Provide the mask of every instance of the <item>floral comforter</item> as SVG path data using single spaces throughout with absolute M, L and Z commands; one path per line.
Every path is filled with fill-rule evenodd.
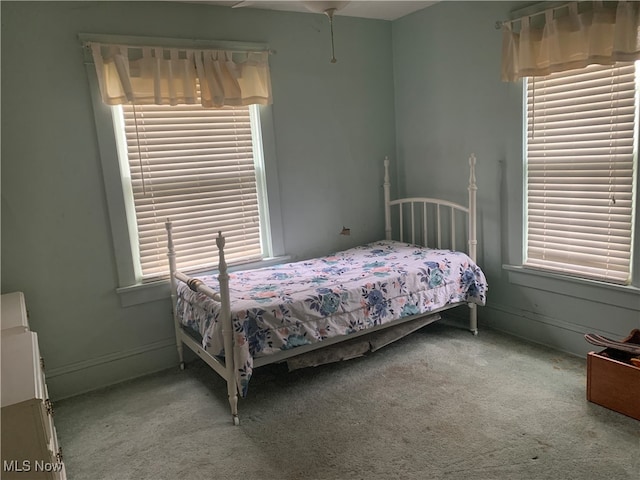
M 230 274 L 231 313 L 234 329 L 236 376 L 240 395 L 246 395 L 255 357 L 318 342 L 329 337 L 349 334 L 407 316 L 427 313 L 450 304 L 468 302 L 485 305 L 487 282 L 481 269 L 464 253 L 447 250 L 436 250 L 394 241 L 380 241 L 315 259 Z M 200 333 L 203 339 L 203 347 L 212 354 L 224 357 L 224 345 L 221 322 L 219 322 L 220 304 L 180 283 L 178 288 L 177 313 L 182 324 Z M 217 276 L 199 276 L 212 289 L 218 290 Z

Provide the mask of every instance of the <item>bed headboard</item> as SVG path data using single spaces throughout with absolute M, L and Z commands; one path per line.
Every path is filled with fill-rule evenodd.
M 405 241 L 435 248 L 448 248 L 454 250 L 465 250 L 471 259 L 476 261 L 477 242 L 476 231 L 476 197 L 477 189 L 475 173 L 476 157 L 472 153 L 469 159 L 470 171 L 468 185 L 469 198 L 468 207 L 463 205 L 442 199 L 427 197 L 409 197 L 390 200 L 389 160 L 387 156 L 384 161 L 385 238 L 390 241 L 393 237 L 393 231 L 397 232 L 396 238 L 401 241 Z M 392 217 L 392 213 L 397 213 L 397 217 Z

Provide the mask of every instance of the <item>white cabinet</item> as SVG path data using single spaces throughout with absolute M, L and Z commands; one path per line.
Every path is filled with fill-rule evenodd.
M 1 324 L 2 336 L 15 333 L 23 333 L 29 331 L 28 316 L 23 293 L 21 291 L 2 295 L 0 300 L 1 314 L 0 320 Z
M 41 479 L 66 479 L 66 473 L 53 421 L 53 409 L 49 397 L 43 369 L 43 363 L 39 350 L 37 334 L 29 330 L 23 294 L 2 294 L 1 371 L 1 439 L 2 479 L 36 480 Z

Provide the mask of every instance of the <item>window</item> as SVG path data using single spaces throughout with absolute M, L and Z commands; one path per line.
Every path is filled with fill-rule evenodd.
M 528 79 L 526 90 L 526 165 L 525 222 L 526 266 L 619 284 L 628 284 L 631 280 L 636 171 L 638 144 L 638 62 L 609 66 L 599 65 Z
M 257 106 L 207 109 L 199 105 L 124 105 L 112 107 L 127 209 L 133 242 L 136 278 L 145 282 L 168 274 L 165 225 L 167 218 L 172 220 L 178 268 L 184 271 L 209 270 L 217 264 L 215 240 L 218 231 L 222 231 L 226 240 L 225 253 L 229 264 L 252 262 L 270 255 L 267 210 L 260 136 L 259 111 Z
M 277 263 L 286 259 L 284 248 L 269 76 L 265 44 L 106 35 L 78 34 L 83 46 L 86 70 L 91 94 L 109 218 L 118 296 L 123 307 L 165 299 L 169 294 L 165 223 L 168 216 L 173 222 L 178 267 L 184 271 L 194 272 L 214 269 L 217 262 L 216 234 L 221 230 L 227 239 L 228 261 L 249 268 Z M 226 103 L 230 105 L 259 104 L 247 107 L 201 108 L 198 104 L 186 106 L 179 100 L 183 95 L 199 96 L 200 78 L 206 78 L 208 88 L 204 104 L 208 106 L 220 101 L 217 80 L 210 78 L 211 68 L 200 69 L 186 59 L 200 55 L 209 65 L 221 51 L 232 53 L 224 59 L 242 63 L 250 56 L 252 61 L 243 64 L 243 70 L 252 82 L 242 84 L 241 92 L 231 87 L 228 93 L 252 98 L 257 102 L 246 102 L 238 97 Z M 120 105 L 123 96 L 141 99 L 135 105 Z M 149 101 L 148 92 L 167 96 L 164 102 Z M 173 79 L 187 77 L 181 84 L 167 83 L 167 72 L 173 72 Z M 193 79 L 195 91 L 182 91 Z M 168 106 L 148 105 L 162 103 Z

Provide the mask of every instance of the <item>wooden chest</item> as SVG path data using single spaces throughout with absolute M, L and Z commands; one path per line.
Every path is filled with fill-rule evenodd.
M 634 355 L 607 348 L 600 352 L 590 352 L 587 357 L 587 400 L 636 419 L 640 421 L 640 368 L 633 365 L 629 361 Z M 640 344 L 640 334 L 634 332 L 633 336 L 624 340 Z

